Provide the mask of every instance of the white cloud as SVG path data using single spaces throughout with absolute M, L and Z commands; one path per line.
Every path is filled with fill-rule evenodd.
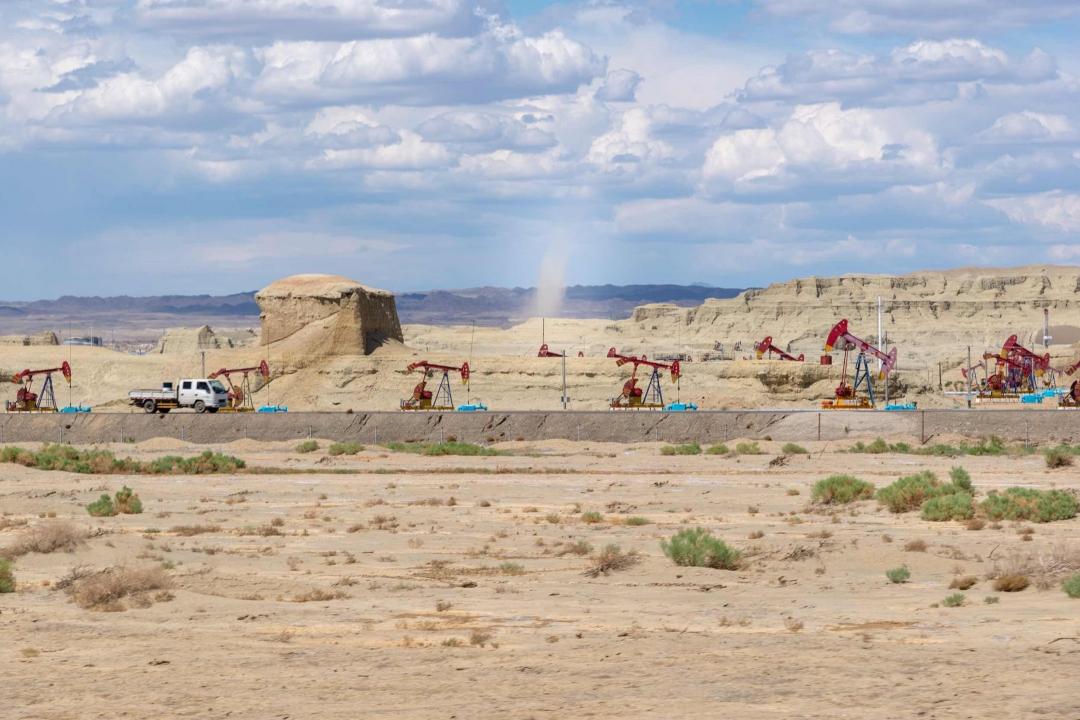
M 1034 225 L 1065 232 L 1080 232 L 1080 193 L 1070 193 L 1057 190 L 1029 195 L 988 200 L 985 203 L 1003 212 L 1014 222 Z
M 365 40 L 346 42 L 278 42 L 257 52 L 264 66 L 252 89 L 256 97 L 283 104 L 365 101 L 394 101 L 406 104 L 447 104 L 484 101 L 572 91 L 605 72 L 605 61 L 585 46 L 555 30 L 536 37 L 525 36 L 512 26 L 497 26 L 481 35 L 465 38 L 449 38 L 428 34 L 405 38 Z
M 312 167 L 333 169 L 348 168 L 367 168 L 383 170 L 413 170 L 436 169 L 447 166 L 454 157 L 442 144 L 425 142 L 417 133 L 402 129 L 399 142 L 370 148 L 347 149 L 341 150 L 331 149 L 325 150 L 321 158 L 312 163 Z
M 596 138 L 592 143 L 587 156 L 588 161 L 609 170 L 620 170 L 628 164 L 656 163 L 672 156 L 672 147 L 667 143 L 651 136 L 652 120 L 647 112 L 640 108 L 633 108 L 620 115 L 616 126 L 610 131 Z
M 403 36 L 432 32 L 448 35 L 466 35 L 481 29 L 487 12 L 483 4 L 466 0 L 414 0 L 406 4 L 381 0 L 138 0 L 135 14 L 140 25 L 165 30 L 186 32 L 202 36 L 250 34 L 309 38 Z
M 763 179 L 802 176 L 811 186 L 821 181 L 822 175 L 836 172 L 851 173 L 852 182 L 869 172 L 881 173 L 890 168 L 904 168 L 918 172 L 932 172 L 941 161 L 934 140 L 927 133 L 908 127 L 880 111 L 861 109 L 844 110 L 836 103 L 795 106 L 788 118 L 776 127 L 742 130 L 719 136 L 705 155 L 703 170 L 706 180 L 722 181 L 737 188 Z
M 1034 84 L 1057 77 L 1056 64 L 1052 57 L 1037 49 L 1018 59 L 976 39 L 955 39 L 921 40 L 893 50 L 887 54 L 860 54 L 833 49 L 813 50 L 791 56 L 782 64 L 765 68 L 748 80 L 737 96 L 747 102 L 778 100 L 804 102 L 837 99 L 853 102 L 883 104 L 920 104 L 935 100 L 951 100 L 961 96 L 967 83 L 1002 84 Z
M 632 70 L 624 69 L 610 71 L 596 93 L 596 97 L 602 101 L 613 102 L 633 102 L 641 79 L 640 75 Z
M 804 19 L 819 17 L 826 19 L 832 29 L 843 33 L 864 34 L 887 33 L 942 34 L 960 32 L 970 32 L 972 28 L 1008 28 L 1063 19 L 1080 14 L 1080 5 L 1072 0 L 1027 0 L 1020 2 L 1004 0 L 833 0 L 827 3 L 815 0 L 758 0 L 765 9 L 777 15 Z
M 1019 141 L 1028 142 L 1062 139 L 1074 135 L 1074 126 L 1065 115 L 1041 113 L 1030 111 L 1022 111 L 1001 116 L 981 135 L 984 139 L 992 141 Z

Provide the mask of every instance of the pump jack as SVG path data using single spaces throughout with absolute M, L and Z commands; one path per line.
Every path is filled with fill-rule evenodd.
M 253 393 L 250 384 L 249 373 L 255 372 L 265 380 L 269 380 L 270 372 L 267 361 L 263 359 L 258 366 L 242 368 L 222 368 L 207 377 L 212 380 L 223 376 L 228 386 L 228 396 L 229 406 L 220 409 L 227 412 L 254 412 Z M 242 378 L 238 386 L 231 379 L 231 374 L 241 374 Z
M 562 357 L 567 357 L 562 353 L 558 353 L 550 350 L 548 344 L 545 343 L 540 346 L 537 357 L 547 358 Z M 579 351 L 576 357 L 584 357 L 583 351 Z
M 835 391 L 835 399 L 822 401 L 822 409 L 873 409 L 875 405 L 873 383 L 870 373 L 868 354 L 880 360 L 882 364 L 878 375 L 880 379 L 886 379 L 896 363 L 898 350 L 894 347 L 887 353 L 848 332 L 848 320 L 842 319 L 831 330 L 824 345 L 825 352 L 831 352 L 834 347 L 839 347 L 844 353 L 840 382 Z M 852 350 L 858 350 L 855 362 L 853 385 L 847 385 L 847 372 L 849 355 Z M 864 389 L 865 395 L 858 395 L 860 387 Z
M 60 372 L 70 387 L 71 381 L 71 367 L 65 360 L 60 367 L 36 370 L 26 369 L 15 374 L 12 378 L 12 382 L 20 386 L 14 402 L 6 402 L 6 408 L 8 412 L 56 412 L 58 408 L 56 403 L 52 373 Z M 38 394 L 32 391 L 33 378 L 40 375 L 45 376 Z
M 449 377 L 450 371 L 459 373 L 463 384 L 468 384 L 470 375 L 469 363 L 465 362 L 461 367 L 456 367 L 432 363 L 422 360 L 408 365 L 405 372 L 409 373 L 419 370 L 423 373 L 422 381 L 414 387 L 411 399 L 402 400 L 399 409 L 409 411 L 446 411 L 455 409 L 453 401 Z M 427 381 L 435 371 L 441 371 L 442 375 L 438 388 L 434 393 L 426 388 Z
M 756 358 L 760 360 L 767 351 L 771 355 L 775 353 L 781 360 L 803 362 L 805 356 L 801 354 L 797 357 L 793 356 L 777 347 L 773 344 L 771 336 L 766 336 L 761 342 L 755 345 Z
M 624 383 L 620 395 L 612 400 L 609 406 L 613 409 L 665 409 L 660 379 L 660 370 L 670 370 L 672 381 L 678 383 L 681 375 L 680 363 L 677 359 L 669 364 L 648 360 L 646 356 L 620 355 L 613 346 L 607 353 L 607 357 L 615 359 L 617 366 L 621 367 L 625 364 L 633 364 L 632 376 Z M 647 388 L 643 391 L 637 384 L 638 380 L 636 374 L 639 366 L 651 367 L 651 375 Z

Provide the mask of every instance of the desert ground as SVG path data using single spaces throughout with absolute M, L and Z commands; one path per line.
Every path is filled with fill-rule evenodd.
M 955 464 L 967 468 L 979 496 L 1010 486 L 1080 490 L 1075 468 L 1048 469 L 1040 454 L 955 459 L 895 454 L 848 454 L 847 443 L 803 443 L 806 453 L 783 455 L 779 442 L 760 442 L 761 454 L 667 456 L 659 444 L 505 443 L 491 457 L 430 457 L 371 446 L 355 455 L 329 456 L 326 444 L 302 454 L 294 445 L 243 441 L 212 448 L 245 459 L 245 471 L 211 475 L 88 475 L 0 464 L 0 548 L 12 549 L 40 528 L 76 530 L 72 549 L 23 553 L 14 558 L 15 592 L 0 594 L 2 717 L 23 720 L 107 717 L 292 718 L 1050 718 L 1080 718 L 1080 601 L 1068 598 L 1054 569 L 1080 560 L 1080 518 L 1042 524 L 927 522 L 914 513 L 895 515 L 869 499 L 838 507 L 812 503 L 812 483 L 839 470 L 881 486 L 926 468 L 944 479 Z M 665 556 L 659 543 L 683 528 L 704 527 L 743 553 L 737 570 L 677 566 Z M 87 606 L 76 589 L 88 573 L 118 567 L 158 578 L 146 591 Z M 144 513 L 90 518 L 85 504 L 128 485 L 142 498 Z M 140 460 L 201 452 L 204 448 L 164 439 L 107 448 Z M 638 557 L 625 567 L 589 576 L 596 554 L 611 543 Z M 991 577 L 1018 568 L 1033 582 L 1020 592 L 996 592 Z M 971 584 L 958 608 L 941 604 L 963 577 Z M 907 565 L 911 579 L 894 585 L 884 572 Z

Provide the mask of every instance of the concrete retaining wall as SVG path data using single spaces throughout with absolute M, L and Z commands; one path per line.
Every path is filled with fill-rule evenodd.
M 44 441 L 80 444 L 140 441 L 156 437 L 170 437 L 198 443 L 218 443 L 245 438 L 260 440 L 296 440 L 310 437 L 331 440 L 354 440 L 364 443 L 400 441 L 438 441 L 451 438 L 469 442 L 557 439 L 626 442 L 649 441 L 710 443 L 745 438 L 800 441 L 854 439 L 904 435 L 926 442 L 941 434 L 958 434 L 974 438 L 996 435 L 1011 441 L 1057 441 L 1080 442 L 1080 411 L 1023 410 L 930 410 L 914 412 L 792 411 L 710 411 L 690 413 L 637 412 L 359 413 L 294 413 L 275 415 L 229 415 L 94 413 L 83 415 L 0 415 L 0 443 Z

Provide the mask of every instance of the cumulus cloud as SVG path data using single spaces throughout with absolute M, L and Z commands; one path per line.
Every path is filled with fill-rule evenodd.
M 142 27 L 192 34 L 202 37 L 249 35 L 312 39 L 406 36 L 427 33 L 456 36 L 472 34 L 481 29 L 492 9 L 487 5 L 469 0 L 414 0 L 406 4 L 389 0 L 138 0 L 135 9 L 136 20 Z
M 526 36 L 513 27 L 503 26 L 469 38 L 449 38 L 428 34 L 410 37 L 342 42 L 278 42 L 257 51 L 263 68 L 252 89 L 255 96 L 269 102 L 287 104 L 332 103 L 378 101 L 420 105 L 477 102 L 572 91 L 604 72 L 606 62 L 584 45 L 555 30 L 539 36 Z
M 429 143 L 416 133 L 402 129 L 398 142 L 369 148 L 327 149 L 319 160 L 313 161 L 312 166 L 318 168 L 338 169 L 347 168 L 366 168 L 384 170 L 405 170 L 410 171 L 443 168 L 449 164 L 453 156 L 445 147 L 437 143 Z
M 813 0 L 757 0 L 766 10 L 779 16 L 805 18 L 824 18 L 832 29 L 843 33 L 860 34 L 892 33 L 941 34 L 970 31 L 973 27 L 1006 28 L 1069 18 L 1080 14 L 1080 5 L 1070 0 L 1028 0 L 1019 3 L 1008 0 L 881 0 L 836 0 L 824 3 Z
M 990 141 L 1031 142 L 1062 139 L 1075 136 L 1073 123 L 1065 115 L 1041 113 L 1030 111 L 1022 111 L 1001 116 L 985 131 L 981 134 L 982 138 Z
M 597 89 L 596 96 L 599 100 L 610 102 L 634 102 L 637 88 L 641 81 L 640 75 L 632 70 L 624 69 L 619 69 L 608 73 L 601 86 Z
M 842 109 L 838 103 L 795 106 L 789 117 L 775 127 L 741 130 L 718 137 L 706 153 L 703 169 L 705 180 L 714 182 L 714 187 L 747 190 L 757 185 L 767 187 L 788 186 L 801 180 L 812 185 L 820 183 L 829 175 L 847 177 L 853 184 L 866 183 L 872 177 L 933 173 L 941 161 L 935 142 L 927 133 L 907 127 L 881 112 L 867 109 Z
M 418 126 L 417 130 L 425 139 L 467 147 L 473 150 L 492 150 L 502 148 L 521 151 L 526 150 L 534 151 L 554 147 L 558 140 L 550 133 L 537 126 L 537 121 L 527 113 L 521 113 L 516 116 L 506 113 L 461 110 L 445 112 L 427 119 Z
M 965 83 L 1003 84 L 1010 83 L 1032 84 L 1052 79 L 1058 74 L 1054 58 L 1039 50 L 1034 50 L 1024 57 L 1016 58 L 974 39 L 949 39 L 944 40 L 921 40 L 893 50 L 887 54 L 861 54 L 833 49 L 815 50 L 792 56 L 780 65 L 767 67 L 748 81 L 737 96 L 744 102 L 779 100 L 809 102 L 835 99 L 850 102 L 882 104 L 921 104 L 929 101 L 959 98 Z
M 1003 212 L 1014 222 L 1041 226 L 1045 228 L 1073 233 L 1080 232 L 1080 193 L 1069 193 L 1056 190 L 1032 195 L 986 200 L 986 204 Z

